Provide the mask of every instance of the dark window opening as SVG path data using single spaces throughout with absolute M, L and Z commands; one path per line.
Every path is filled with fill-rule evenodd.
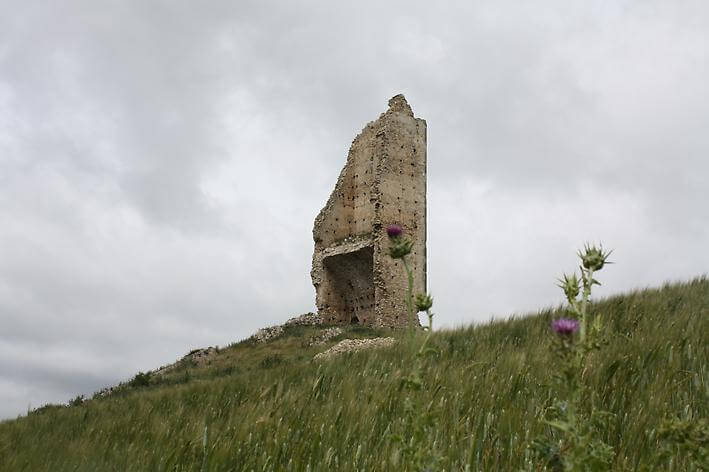
M 373 246 L 366 246 L 351 252 L 325 257 L 323 262 L 328 285 L 328 297 L 322 302 L 330 304 L 340 322 L 354 324 L 363 324 L 373 316 L 373 304 L 364 306 L 361 300 L 374 299 L 373 266 Z

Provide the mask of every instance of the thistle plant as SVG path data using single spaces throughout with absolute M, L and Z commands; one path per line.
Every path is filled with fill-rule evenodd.
M 434 471 L 441 470 L 440 465 L 444 458 L 439 454 L 438 445 L 430 439 L 437 431 L 436 421 L 431 411 L 433 402 L 429 402 L 425 409 L 418 408 L 408 395 L 404 401 L 404 414 L 402 420 L 404 429 L 408 434 L 393 434 L 391 438 L 393 442 L 398 444 L 400 448 L 393 455 L 391 459 L 391 465 L 402 470 L 421 471 Z
M 394 259 L 401 259 L 407 275 L 407 289 L 406 300 L 408 329 L 410 338 L 413 338 L 414 314 L 425 312 L 428 318 L 427 335 L 416 353 L 412 371 L 401 380 L 401 388 L 410 391 L 404 401 L 404 414 L 402 418 L 402 434 L 392 434 L 392 440 L 400 445 L 400 449 L 391 460 L 397 467 L 401 461 L 406 469 L 423 471 L 438 470 L 441 459 L 436 442 L 430 439 L 436 430 L 435 416 L 432 411 L 433 401 L 429 402 L 425 408 L 416 408 L 414 393 L 423 389 L 426 376 L 425 355 L 432 350 L 426 348 L 432 333 L 433 307 L 433 298 L 428 294 L 420 293 L 413 297 L 413 272 L 406 258 L 411 252 L 413 245 L 412 241 L 404 236 L 402 227 L 398 225 L 389 225 L 386 230 L 390 240 L 389 254 Z
M 420 293 L 416 295 L 415 304 L 417 313 L 424 312 L 426 313 L 428 320 L 428 325 L 425 329 L 427 330 L 427 335 L 419 350 L 419 355 L 423 355 L 426 346 L 432 334 L 432 325 L 433 313 L 431 310 L 433 303 L 433 298 L 428 294 Z
M 400 225 L 392 224 L 387 227 L 387 234 L 390 240 L 389 255 L 394 259 L 400 259 L 405 269 L 407 276 L 407 293 L 405 302 L 407 309 L 407 323 L 410 336 L 413 332 L 413 310 L 414 306 L 413 293 L 413 270 L 409 265 L 406 256 L 411 253 L 413 246 L 413 242 L 403 234 L 403 229 Z
M 429 401 L 425 407 L 416 407 L 412 394 L 423 389 L 426 376 L 425 355 L 435 350 L 426 347 L 432 333 L 432 320 L 434 315 L 431 311 L 433 300 L 429 294 L 417 294 L 415 301 L 417 313 L 426 312 L 428 319 L 427 335 L 416 354 L 415 359 L 411 373 L 402 379 L 401 387 L 409 391 L 404 401 L 404 414 L 402 420 L 402 427 L 403 433 L 392 435 L 393 442 L 400 444 L 400 448 L 393 461 L 393 466 L 399 466 L 400 459 L 406 470 L 427 471 L 440 470 L 440 464 L 443 458 L 435 441 L 431 439 L 437 431 L 436 417 L 433 411 L 433 400 Z M 439 387 L 434 389 L 434 396 L 438 391 Z
M 612 264 L 606 260 L 612 251 L 605 252 L 601 246 L 597 247 L 586 244 L 583 251 L 579 251 L 578 255 L 582 263 L 580 267 L 583 290 L 581 294 L 581 299 L 577 300 L 580 290 L 579 281 L 575 273 L 570 276 L 564 274 L 558 286 L 564 291 L 572 313 L 580 322 L 580 338 L 581 344 L 586 343 L 587 339 L 588 326 L 587 311 L 593 285 L 601 285 L 598 281 L 593 278 L 595 272 L 599 271 L 607 264 Z
M 595 396 L 584 383 L 584 372 L 589 368 L 588 357 L 592 351 L 601 348 L 602 321 L 598 315 L 591 321 L 589 308 L 592 287 L 600 284 L 593 275 L 609 263 L 607 259 L 610 253 L 599 247 L 585 245 L 583 251 L 579 251 L 581 277 L 563 274 L 558 286 L 563 290 L 569 305 L 569 317 L 554 320 L 550 326 L 554 337 L 552 345 L 559 360 L 559 371 L 554 375 L 558 388 L 557 396 L 550 407 L 546 409 L 542 422 L 549 427 L 549 435 L 534 441 L 530 447 L 538 457 L 543 459 L 547 468 L 555 472 L 568 471 L 608 471 L 615 453 L 611 447 L 598 438 L 597 432 L 612 415 L 595 407 Z

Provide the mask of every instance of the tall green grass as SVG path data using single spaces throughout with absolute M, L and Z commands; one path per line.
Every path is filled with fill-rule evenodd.
M 73 407 L 46 407 L 21 418 L 0 423 L 0 469 L 11 471 L 153 471 L 410 470 L 394 437 L 405 433 L 404 395 L 409 395 L 416 408 L 428 409 L 433 422 L 428 443 L 442 457 L 441 470 L 504 471 L 522 469 L 529 454 L 527 445 L 546 428 L 538 421 L 539 414 L 553 399 L 552 375 L 558 367 L 550 347 L 549 323 L 563 314 L 550 308 L 535 315 L 435 333 L 428 343 L 437 353 L 426 358 L 423 390 L 406 393 L 401 381 L 410 373 L 418 343 L 402 335 L 394 348 L 347 355 L 319 364 L 310 359 L 324 347 L 306 347 L 313 328 L 291 328 L 282 338 L 263 346 L 244 341 L 222 350 L 209 367 L 200 369 L 186 365 L 146 387 L 125 387 L 108 397 L 92 399 Z M 616 415 L 603 426 L 602 439 L 616 450 L 613 470 L 690 470 L 689 460 L 679 452 L 660 467 L 654 460 L 660 447 L 658 432 L 664 418 L 705 419 L 709 416 L 709 280 L 701 277 L 690 282 L 616 296 L 593 304 L 590 310 L 601 313 L 611 333 L 610 345 L 592 356 L 591 368 L 584 374 L 601 399 L 603 408 Z M 345 333 L 345 337 L 385 334 L 360 328 Z

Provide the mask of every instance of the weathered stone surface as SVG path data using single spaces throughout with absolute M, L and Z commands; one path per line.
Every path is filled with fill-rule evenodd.
M 284 326 L 316 326 L 322 324 L 322 319 L 318 314 L 312 313 L 305 313 L 305 314 L 292 318 L 285 322 Z
M 283 325 L 278 325 L 259 329 L 251 338 L 254 341 L 258 343 L 265 343 L 270 341 L 280 336 L 283 332 Z
M 346 339 L 339 342 L 339 343 L 325 351 L 314 356 L 314 360 L 324 360 L 343 353 L 350 352 L 355 352 L 367 349 L 390 347 L 394 345 L 396 341 L 391 336 L 386 338 L 353 339 Z
M 162 375 L 175 369 L 179 366 L 192 365 L 196 367 L 203 367 L 209 364 L 213 357 L 215 357 L 218 353 L 218 348 L 209 346 L 211 347 L 195 349 L 191 351 L 181 359 L 175 363 L 163 366 L 156 370 L 149 373 L 161 376 Z
M 408 322 L 405 303 L 406 279 L 402 262 L 388 257 L 389 242 L 385 227 L 393 223 L 403 227 L 406 235 L 414 242 L 412 253 L 407 257 L 414 271 L 414 293 L 426 292 L 426 122 L 416 117 L 402 94 L 390 99 L 388 110 L 375 121 L 369 123 L 353 141 L 346 162 L 328 202 L 316 218 L 313 231 L 315 246 L 311 276 L 316 292 L 316 307 L 324 323 L 360 323 L 372 326 L 405 327 Z
M 314 336 L 310 339 L 309 346 L 314 346 L 321 345 L 326 343 L 333 338 L 339 336 L 344 331 L 338 327 L 334 327 L 332 328 L 328 328 L 323 330 Z
M 278 325 L 267 327 L 260 329 L 249 338 L 252 340 L 261 343 L 265 343 L 277 338 L 283 333 L 285 327 L 292 326 L 316 326 L 322 324 L 322 319 L 318 314 L 312 313 L 306 313 L 295 317 L 291 318 L 281 325 Z

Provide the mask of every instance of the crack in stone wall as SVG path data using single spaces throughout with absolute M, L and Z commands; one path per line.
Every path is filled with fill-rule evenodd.
M 389 99 L 389 108 L 376 120 L 368 124 L 354 140 L 349 151 L 346 163 L 325 206 L 316 218 L 313 231 L 315 246 L 311 276 L 316 292 L 316 305 L 322 321 L 332 323 L 360 323 L 373 326 L 404 327 L 407 323 L 405 302 L 406 280 L 401 262 L 393 260 L 388 256 L 389 243 L 385 228 L 390 224 L 400 224 L 414 243 L 412 254 L 408 258 L 413 268 L 415 293 L 426 292 L 426 122 L 415 117 L 403 94 Z

